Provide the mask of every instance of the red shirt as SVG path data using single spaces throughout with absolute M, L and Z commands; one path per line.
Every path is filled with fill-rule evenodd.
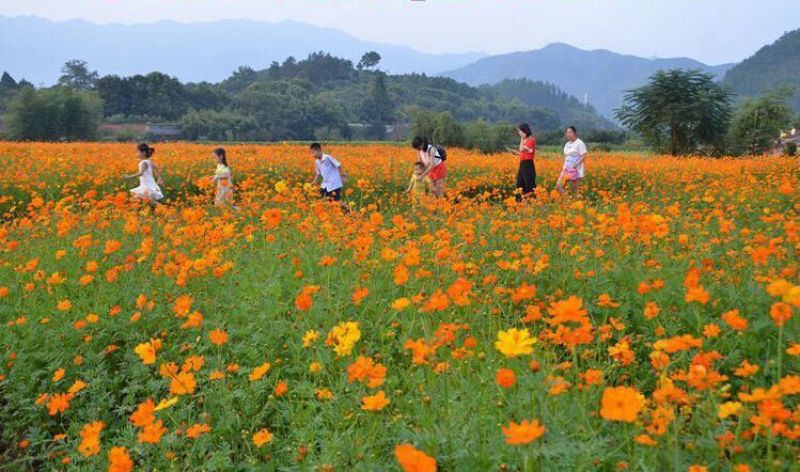
M 519 154 L 520 161 L 534 160 L 535 154 L 536 145 L 535 138 L 532 136 L 525 139 L 522 145 L 533 150 L 529 152 L 525 150 L 520 151 Z

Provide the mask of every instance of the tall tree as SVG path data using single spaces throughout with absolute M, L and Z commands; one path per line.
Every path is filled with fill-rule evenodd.
M 791 89 L 783 88 L 774 91 L 770 91 L 756 98 L 747 99 L 741 103 L 734 113 L 729 132 L 730 140 L 734 152 L 754 155 L 766 152 L 773 146 L 781 131 L 791 128 L 793 117 L 793 112 L 787 101 L 792 95 Z
M 711 74 L 676 69 L 668 71 L 660 71 L 651 76 L 647 85 L 626 92 L 622 107 L 616 110 L 616 117 L 628 128 L 639 133 L 648 144 L 661 151 L 667 151 L 673 155 L 686 154 L 702 151 L 707 152 L 715 152 L 721 148 L 731 115 L 730 92 L 716 82 Z
M 95 71 L 90 71 L 87 62 L 82 60 L 75 59 L 65 62 L 61 70 L 62 74 L 58 81 L 58 84 L 75 90 L 89 90 L 93 88 L 98 78 L 98 73 Z
M 18 88 L 18 84 L 8 72 L 4 72 L 0 78 L 0 91 L 13 90 Z
M 378 52 L 374 51 L 369 51 L 364 53 L 361 58 L 357 65 L 357 70 L 370 69 L 376 67 L 380 62 L 382 58 Z
M 364 104 L 364 115 L 366 116 L 369 127 L 368 134 L 371 139 L 383 139 L 385 136 L 385 125 L 392 122 L 395 112 L 395 107 L 389 96 L 386 85 L 385 76 L 382 72 L 378 72 L 375 77 L 371 86 L 369 95 Z

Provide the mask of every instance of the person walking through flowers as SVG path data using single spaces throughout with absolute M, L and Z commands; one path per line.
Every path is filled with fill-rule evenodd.
M 150 147 L 147 143 L 142 143 L 137 146 L 139 161 L 137 173 L 122 176 L 125 180 L 139 178 L 139 186 L 130 190 L 130 194 L 135 198 L 146 201 L 152 207 L 156 207 L 159 200 L 165 198 L 159 185 L 163 185 L 163 181 L 159 167 L 152 162 L 152 157 L 155 152 L 155 148 Z
M 564 133 L 567 141 L 564 148 L 564 164 L 556 184 L 557 188 L 562 194 L 565 193 L 565 183 L 569 182 L 574 197 L 579 196 L 580 182 L 584 177 L 585 173 L 584 167 L 587 153 L 587 148 L 583 141 L 579 139 L 577 131 L 574 126 L 569 126 Z

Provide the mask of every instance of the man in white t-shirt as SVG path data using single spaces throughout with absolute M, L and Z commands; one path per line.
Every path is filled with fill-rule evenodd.
M 320 143 L 313 143 L 310 147 L 312 155 L 315 160 L 315 176 L 311 184 L 314 185 L 321 179 L 320 190 L 320 197 L 335 201 L 340 201 L 342 197 L 343 183 L 346 177 L 340 162 L 331 156 L 323 153 Z
M 579 192 L 580 180 L 584 178 L 585 172 L 585 161 L 587 153 L 587 148 L 583 141 L 578 138 L 577 131 L 573 125 L 566 129 L 565 136 L 567 141 L 564 148 L 564 165 L 556 186 L 560 192 L 564 193 L 565 189 L 564 186 L 565 182 L 569 182 L 574 196 L 577 196 Z

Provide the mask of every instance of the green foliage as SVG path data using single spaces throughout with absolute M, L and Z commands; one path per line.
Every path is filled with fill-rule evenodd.
M 185 137 L 192 140 L 229 141 L 237 141 L 252 140 L 257 138 L 258 123 L 254 118 L 232 111 L 225 110 L 221 111 L 208 110 L 200 111 L 192 110 L 182 117 L 179 123 Z
M 395 111 L 394 105 L 389 96 L 386 86 L 384 74 L 379 72 L 375 76 L 368 96 L 364 103 L 364 116 L 369 126 L 368 138 L 379 140 L 385 138 L 385 125 L 391 122 L 394 118 Z
M 323 93 L 314 94 L 311 83 L 304 80 L 290 80 L 292 81 L 257 82 L 247 88 L 236 98 L 235 105 L 238 111 L 254 118 L 258 126 L 257 131 L 259 139 L 275 141 L 280 140 L 304 140 L 313 139 L 315 131 L 323 127 L 339 130 L 342 136 L 349 137 L 349 130 L 343 111 L 331 97 Z
M 747 99 L 741 103 L 733 115 L 729 131 L 729 142 L 734 153 L 754 155 L 764 153 L 773 147 L 781 131 L 789 128 L 793 117 L 791 108 L 785 103 L 791 92 L 784 89 L 765 93 L 756 99 Z
M 80 140 L 93 138 L 102 119 L 103 101 L 95 92 L 76 91 L 63 87 L 39 90 L 26 87 L 11 101 L 6 118 L 9 138 L 20 140 L 54 141 L 59 140 Z
M 357 65 L 358 70 L 366 69 L 370 69 L 376 67 L 380 62 L 382 58 L 381 58 L 380 54 L 374 51 L 369 51 L 363 54 L 361 59 Z
M 791 142 L 786 144 L 784 151 L 787 156 L 795 156 L 797 153 L 797 144 L 793 142 Z
M 484 120 L 479 120 L 462 124 L 457 123 L 448 112 L 436 113 L 430 112 L 417 108 L 413 108 L 406 111 L 412 117 L 411 128 L 411 135 L 427 136 L 434 142 L 442 145 L 463 147 L 469 149 L 476 149 L 487 154 L 502 151 L 516 140 L 516 125 L 505 123 L 490 124 Z
M 612 122 L 599 115 L 591 105 L 584 105 L 577 98 L 566 93 L 555 85 L 549 83 L 527 79 L 507 79 L 493 85 L 485 85 L 480 88 L 489 91 L 506 98 L 515 99 L 528 106 L 551 110 L 556 112 L 559 123 L 532 123 L 537 129 L 553 129 L 558 127 L 562 124 L 576 126 L 580 129 L 592 129 L 613 130 L 617 128 Z
M 348 139 L 353 136 L 351 128 L 359 131 L 360 139 L 384 140 L 387 124 L 416 120 L 406 110 L 423 109 L 434 115 L 424 135 L 441 137 L 443 141 L 458 143 L 466 141 L 463 123 L 483 121 L 487 123 L 530 123 L 536 131 L 559 130 L 566 123 L 576 123 L 584 129 L 609 129 L 615 126 L 578 101 L 553 86 L 529 81 L 508 82 L 495 89 L 485 87 L 477 88 L 442 77 L 429 77 L 423 74 L 388 75 L 374 69 L 380 62 L 380 55 L 372 51 L 365 54 L 357 67 L 350 61 L 322 52 L 314 53 L 299 61 L 291 56 L 281 63 L 274 62 L 266 69 L 258 71 L 248 67 L 241 67 L 222 83 L 182 83 L 177 79 L 158 72 L 127 77 L 111 75 L 98 78 L 83 61 L 71 61 L 65 65 L 62 83 L 74 89 L 92 88 L 98 92 L 104 103 L 103 113 L 106 119 L 118 122 L 168 122 L 187 127 L 185 136 L 194 139 L 255 140 L 266 141 L 300 139 Z M 492 138 L 476 137 L 482 149 L 496 149 Z M 0 111 L 3 103 L 2 85 L 0 85 Z M 11 84 L 10 77 L 2 79 Z
M 96 89 L 105 102 L 104 112 L 106 116 L 119 114 L 126 115 L 137 115 L 147 117 L 152 121 L 162 120 L 175 121 L 187 112 L 191 105 L 187 89 L 181 82 L 174 78 L 158 72 L 154 72 L 146 75 L 137 75 L 130 77 L 106 76 L 98 80 L 96 84 Z
M 86 62 L 82 60 L 74 59 L 65 63 L 61 70 L 62 74 L 58 81 L 58 85 L 75 90 L 87 91 L 93 89 L 99 77 L 97 71 L 90 71 Z
M 763 47 L 755 54 L 729 70 L 725 76 L 724 81 L 735 93 L 743 97 L 754 97 L 773 89 L 788 85 L 800 90 L 800 28 L 785 34 L 774 43 Z M 796 94 L 788 101 L 795 111 L 800 111 L 800 94 Z
M 677 69 L 668 71 L 660 71 L 650 77 L 648 85 L 626 92 L 623 104 L 616 112 L 616 116 L 625 126 L 641 135 L 647 144 L 662 152 L 668 152 L 673 155 L 699 153 L 716 154 L 721 149 L 731 116 L 730 94 L 728 90 L 717 83 L 711 74 Z

